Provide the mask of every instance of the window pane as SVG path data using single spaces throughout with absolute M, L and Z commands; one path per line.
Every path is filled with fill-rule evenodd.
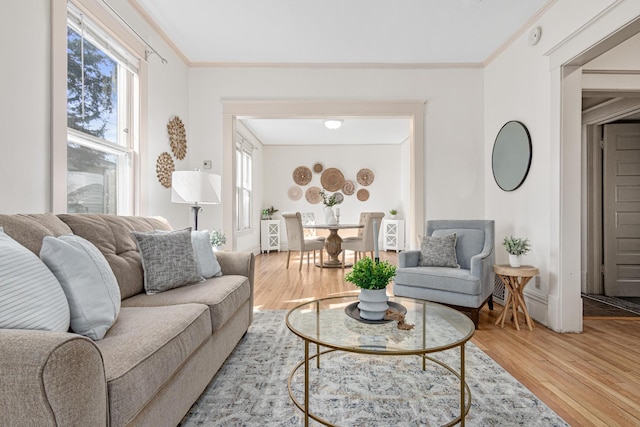
M 67 181 L 67 213 L 94 213 L 117 214 L 118 165 L 121 160 L 126 159 L 126 155 L 120 155 L 107 153 L 80 145 L 75 143 L 69 142 L 67 146 L 67 160 L 68 164 Z
M 243 227 L 245 229 L 249 229 L 251 224 L 250 223 L 250 199 L 251 193 L 247 190 L 243 191 L 243 215 L 242 213 Z
M 67 83 L 67 113 L 68 127 L 114 143 L 118 142 L 118 135 L 117 74 L 118 66 L 117 62 L 100 49 L 91 43 L 68 26 L 67 47 L 68 68 Z

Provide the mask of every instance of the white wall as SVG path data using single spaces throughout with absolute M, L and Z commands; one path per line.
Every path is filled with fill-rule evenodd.
M 0 16 L 0 34 L 3 50 L 3 64 L 0 68 L 0 127 L 3 131 L 0 137 L 0 213 L 28 213 L 47 212 L 50 208 L 50 108 L 50 37 L 49 2 L 41 0 L 27 0 L 18 2 L 4 2 Z
M 426 194 L 425 210 L 427 218 L 482 218 L 484 213 L 484 171 L 482 137 L 482 102 L 483 94 L 482 81 L 483 71 L 475 69 L 390 70 L 370 69 L 336 69 L 226 68 L 199 68 L 190 69 L 189 106 L 192 138 L 199 141 L 208 141 L 202 155 L 211 156 L 224 167 L 222 159 L 222 100 L 370 100 L 426 100 L 425 146 Z M 265 159 L 264 170 L 279 166 Z M 286 181 L 277 186 L 287 188 L 291 180 L 288 176 Z M 392 207 L 384 207 L 385 213 Z M 271 201 L 265 200 L 265 204 L 270 205 Z
M 575 207 L 580 205 L 580 138 L 561 139 L 562 111 L 567 102 L 561 98 L 561 73 L 554 65 L 559 49 L 568 61 L 614 31 L 620 24 L 603 26 L 603 22 L 625 22 L 632 18 L 625 6 L 633 7 L 632 2 L 567 0 L 555 3 L 533 26 L 542 26 L 542 38 L 537 46 L 529 46 L 527 42 L 528 30 L 486 67 L 484 109 L 486 184 L 485 194 L 486 216 L 496 219 L 497 263 L 506 263 L 507 255 L 500 244 L 502 238 L 507 234 L 531 238 L 533 249 L 524 261 L 540 268 L 540 289 L 530 284 L 526 289 L 528 307 L 535 319 L 557 330 L 568 332 L 580 331 L 582 327 L 582 307 L 580 297 L 580 236 L 570 224 L 578 227 L 582 219 Z M 532 136 L 533 153 L 531 169 L 525 183 L 514 192 L 502 192 L 491 177 L 491 152 L 496 134 L 507 120 L 521 120 L 528 128 Z M 564 256 L 573 250 L 576 255 Z M 572 236 L 571 240 L 564 238 L 568 233 Z M 617 7 L 607 10 L 614 2 Z M 598 31 L 589 31 L 590 26 Z
M 0 35 L 3 41 L 3 51 L 8 62 L 0 68 L 0 124 L 4 130 L 0 143 L 0 213 L 46 212 L 51 210 L 51 121 L 50 116 L 51 94 L 50 2 L 43 0 L 27 0 L 4 4 L 0 17 Z M 147 130 L 147 139 L 143 141 L 145 154 L 142 160 L 142 197 L 141 214 L 166 216 L 174 227 L 190 226 L 189 208 L 185 205 L 175 205 L 170 202 L 170 192 L 158 183 L 155 170 L 156 159 L 161 152 L 170 150 L 167 134 L 166 124 L 173 115 L 179 115 L 186 124 L 188 143 L 188 154 L 185 160 L 177 162 L 177 169 L 189 169 L 193 144 L 189 134 L 188 105 L 188 79 L 187 66 L 148 26 L 126 0 L 113 0 L 109 2 L 170 62 L 164 66 L 157 56 L 151 56 L 148 65 L 148 86 L 145 96 L 147 111 L 142 118 L 142 126 Z M 64 7 L 64 2 L 57 2 L 55 7 Z M 20 34 L 19 42 L 15 41 L 16 34 Z

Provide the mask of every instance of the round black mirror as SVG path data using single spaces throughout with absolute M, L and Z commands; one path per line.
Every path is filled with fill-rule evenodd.
M 492 168 L 495 181 L 500 188 L 505 191 L 512 191 L 520 187 L 526 178 L 530 167 L 532 154 L 532 148 L 530 135 L 525 125 L 517 121 L 509 121 L 500 129 L 495 140 L 492 156 Z

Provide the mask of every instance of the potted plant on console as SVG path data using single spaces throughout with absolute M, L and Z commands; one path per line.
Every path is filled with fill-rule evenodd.
M 388 308 L 388 297 L 386 293 L 386 287 L 395 275 L 396 267 L 387 261 L 377 262 L 368 257 L 364 257 L 356 262 L 353 266 L 352 270 L 345 276 L 345 280 L 361 288 L 358 307 L 360 311 L 360 318 L 367 320 L 382 320 Z
M 503 241 L 505 248 L 509 255 L 509 263 L 511 267 L 521 267 L 521 256 L 529 252 L 530 250 L 530 244 L 528 238 L 516 238 L 510 235 L 505 237 Z

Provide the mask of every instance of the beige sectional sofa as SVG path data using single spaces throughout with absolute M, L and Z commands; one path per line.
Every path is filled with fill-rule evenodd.
M 163 219 L 85 214 L 0 215 L 0 225 L 6 234 L 38 255 L 44 236 L 78 235 L 94 244 L 106 258 L 117 280 L 121 295 L 121 308 L 116 321 L 103 338 L 97 341 L 69 332 L 10 329 L 0 329 L 0 426 L 170 426 L 178 424 L 244 335 L 252 321 L 253 303 L 254 257 L 252 253 L 218 252 L 217 257 L 224 275 L 148 296 L 143 289 L 144 274 L 136 244 L 129 234 L 133 231 L 148 232 L 172 229 Z

